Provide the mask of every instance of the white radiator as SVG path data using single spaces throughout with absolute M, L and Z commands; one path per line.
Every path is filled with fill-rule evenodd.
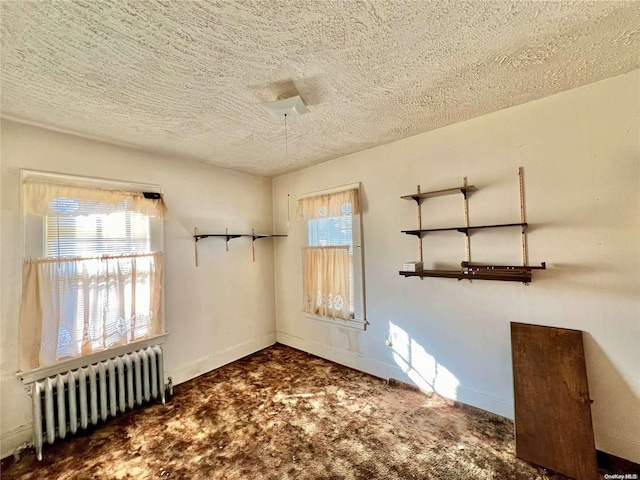
M 32 385 L 33 413 L 34 424 L 33 441 L 38 460 L 42 460 L 44 440 L 53 445 L 56 438 L 64 439 L 68 433 L 73 434 L 79 429 L 85 429 L 90 425 L 95 425 L 100 421 L 104 421 L 138 405 L 160 397 L 165 402 L 163 379 L 164 380 L 162 348 L 158 345 L 146 348 L 38 381 Z

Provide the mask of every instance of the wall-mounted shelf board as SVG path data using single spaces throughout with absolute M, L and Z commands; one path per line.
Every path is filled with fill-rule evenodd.
M 453 278 L 460 280 L 488 280 L 507 281 L 527 283 L 531 282 L 532 275 L 530 271 L 524 270 L 509 270 L 498 273 L 492 270 L 476 271 L 470 271 L 466 272 L 458 270 L 423 270 L 418 272 L 400 271 L 399 274 L 405 277 L 421 277 L 419 278 L 430 277 Z
M 193 235 L 195 241 L 197 242 L 202 239 L 212 237 L 219 237 L 226 238 L 227 241 L 234 238 L 238 238 L 242 236 L 241 234 L 196 234 L 198 235 Z
M 464 269 L 475 270 L 499 270 L 497 271 L 506 270 L 525 270 L 529 271 L 534 270 L 546 270 L 546 262 L 541 262 L 540 266 L 528 265 L 486 265 L 463 261 L 460 266 Z
M 433 191 L 417 193 L 414 194 L 401 196 L 402 199 L 409 200 L 413 200 L 417 202 L 422 199 L 426 198 L 433 197 L 456 194 L 456 193 L 460 193 L 466 198 L 468 192 L 471 192 L 479 190 L 475 186 L 471 185 L 469 186 L 463 186 Z
M 487 280 L 510 281 L 529 283 L 532 278 L 531 270 L 542 270 L 546 269 L 546 265 L 543 261 L 540 266 L 524 265 L 484 265 L 463 261 L 461 264 L 461 270 L 437 270 L 407 271 L 400 271 L 399 274 L 405 277 L 413 276 L 422 278 L 427 277 L 455 278 L 459 280 Z
M 443 231 L 457 231 L 466 235 L 468 235 L 469 231 L 474 230 L 493 228 L 516 227 L 522 227 L 523 231 L 527 228 L 528 224 L 526 223 L 510 223 L 508 224 L 480 225 L 476 226 L 462 227 L 457 227 L 437 228 L 431 229 L 409 230 L 402 230 L 401 232 L 406 234 L 411 235 L 419 236 L 425 233 Z
M 262 238 L 279 237 L 286 237 L 289 235 L 285 234 L 257 234 L 253 235 L 254 239 Z

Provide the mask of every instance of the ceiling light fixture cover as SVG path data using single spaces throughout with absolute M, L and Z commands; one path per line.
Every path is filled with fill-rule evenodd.
M 290 118 L 309 113 L 309 111 L 305 105 L 300 95 L 292 97 L 278 100 L 261 104 L 262 107 L 275 118 L 281 120 L 285 118 Z

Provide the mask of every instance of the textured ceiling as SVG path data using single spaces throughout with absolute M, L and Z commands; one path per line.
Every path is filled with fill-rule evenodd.
M 602 1 L 431 1 L 406 0 L 348 1 L 339 0 L 259 1 L 104 1 L 2 0 L 2 116 L 14 119 L 250 173 L 270 176 L 293 170 L 630 71 L 640 65 L 640 2 Z M 289 161 L 285 160 L 284 124 L 270 117 L 258 104 L 299 93 L 312 112 L 289 122 Z

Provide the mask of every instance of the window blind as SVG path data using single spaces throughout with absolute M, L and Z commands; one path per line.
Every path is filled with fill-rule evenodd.
M 79 216 L 46 216 L 45 231 L 45 256 L 80 256 L 85 257 L 101 255 L 109 255 L 133 253 L 150 253 L 150 224 L 148 216 L 137 212 L 123 211 L 107 214 L 102 214 L 97 212 Z M 101 207 L 96 204 L 96 210 Z

